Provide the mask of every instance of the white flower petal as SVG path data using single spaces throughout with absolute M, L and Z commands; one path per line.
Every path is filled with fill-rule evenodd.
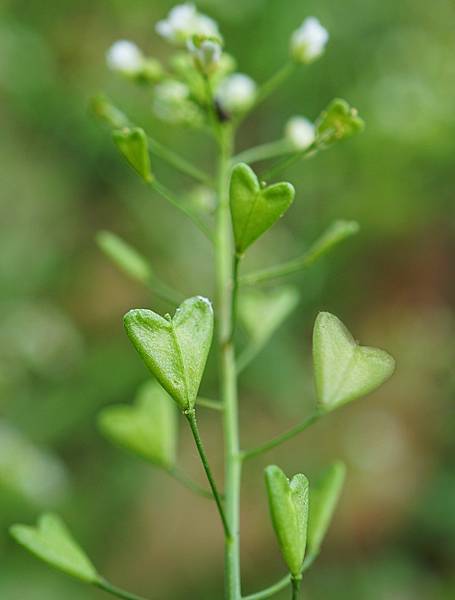
M 257 88 L 256 83 L 247 75 L 240 73 L 235 73 L 222 80 L 216 92 L 216 96 L 223 108 L 230 112 L 235 112 L 245 110 L 254 102 Z
M 323 53 L 329 38 L 328 32 L 321 24 L 317 18 L 313 17 L 308 17 L 296 31 L 292 34 L 291 41 L 291 50 L 294 57 L 298 62 L 309 63 L 314 61 Z
M 219 36 L 219 32 L 217 23 L 209 17 L 203 14 L 197 12 L 196 8 L 193 4 L 188 3 L 175 6 L 169 13 L 167 19 L 158 22 L 155 28 L 157 33 L 175 45 L 183 45 L 189 41 L 194 35 Z
M 106 59 L 108 67 L 112 70 L 128 74 L 133 74 L 139 71 L 143 64 L 144 59 L 142 53 L 136 44 L 127 40 L 119 40 L 110 47 L 106 54 Z
M 304 117 L 298 116 L 294 116 L 286 123 L 285 132 L 286 137 L 296 149 L 303 150 L 309 147 L 315 141 L 315 125 L 310 121 Z

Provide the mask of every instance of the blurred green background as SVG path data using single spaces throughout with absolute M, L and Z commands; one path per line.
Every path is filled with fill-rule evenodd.
M 261 468 L 273 460 L 290 473 L 302 470 L 311 475 L 338 456 L 348 463 L 347 488 L 320 558 L 305 578 L 304 597 L 310 600 L 442 600 L 455 598 L 455 460 L 453 262 L 455 248 L 453 194 L 454 182 L 455 6 L 451 0 L 427 3 L 408 0 L 333 1 L 205 0 L 196 4 L 219 21 L 229 50 L 238 59 L 239 69 L 262 82 L 286 60 L 289 35 L 307 15 L 316 14 L 332 35 L 324 58 L 302 70 L 248 120 L 239 139 L 239 148 L 279 138 L 287 118 L 298 113 L 314 119 L 334 95 L 342 97 L 358 108 L 368 125 L 364 134 L 286 172 L 299 193 L 291 214 L 258 244 L 244 268 L 267 264 L 299 254 L 335 218 L 356 219 L 362 231 L 307 273 L 291 278 L 303 294 L 300 306 L 241 378 L 241 413 L 244 444 L 250 446 L 278 433 L 310 412 L 314 399 L 310 354 L 311 327 L 318 310 L 326 309 L 340 316 L 363 342 L 388 349 L 398 362 L 396 375 L 381 391 L 330 416 L 301 437 L 245 467 L 242 509 L 242 562 L 245 592 L 253 592 L 284 574 L 268 515 Z M 96 431 L 95 419 L 102 405 L 130 400 L 147 374 L 124 334 L 121 316 L 134 305 L 170 309 L 118 272 L 98 250 L 93 237 L 101 227 L 118 233 L 148 255 L 157 273 L 187 294 L 212 294 L 211 248 L 194 226 L 141 183 L 119 158 L 107 132 L 88 115 L 89 97 L 103 90 L 159 139 L 206 168 L 211 167 L 213 148 L 202 136 L 157 122 L 150 111 L 150 94 L 107 71 L 104 52 L 116 38 L 133 39 L 148 53 L 164 60 L 170 51 L 152 29 L 173 4 L 167 1 L 122 0 L 3 0 L 0 6 L 0 594 L 1 600 L 100 600 L 105 596 L 49 570 L 10 542 L 6 530 L 13 521 L 32 521 L 42 509 L 54 509 L 63 515 L 103 573 L 117 583 L 153 599 L 222 598 L 222 535 L 212 504 L 195 497 L 162 474 L 111 447 Z M 201 410 L 201 427 L 219 477 L 223 476 L 219 418 Z M 182 428 L 180 450 L 181 464 L 203 482 L 188 432 Z M 159 162 L 156 167 L 170 186 L 186 195 L 191 188 Z M 215 376 L 210 372 L 204 380 L 204 394 L 215 395 Z

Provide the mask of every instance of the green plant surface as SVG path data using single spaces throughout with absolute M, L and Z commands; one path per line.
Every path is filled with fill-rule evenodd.
M 230 202 L 236 251 L 239 255 L 243 254 L 247 248 L 265 232 L 287 211 L 294 199 L 295 191 L 292 185 L 286 182 L 277 183 L 269 186 L 261 185 L 256 175 L 248 165 L 241 163 L 233 168 L 230 183 Z
M 301 574 L 306 548 L 309 505 L 309 482 L 303 474 L 294 475 L 290 481 L 281 469 L 274 465 L 266 467 L 265 476 L 272 522 L 278 539 L 282 554 L 292 576 L 298 578 Z
M 147 283 L 153 276 L 152 270 L 146 258 L 122 239 L 113 233 L 108 231 L 100 231 L 97 235 L 96 240 L 102 251 L 123 271 L 131 277 L 143 283 Z
M 360 132 L 364 129 L 364 121 L 359 116 L 357 110 L 352 108 L 345 100 L 339 99 L 334 99 L 327 108 L 319 117 L 316 123 L 316 143 L 321 145 L 326 146 L 350 137 Z
M 331 410 L 360 397 L 367 395 L 376 389 L 391 377 L 395 369 L 395 361 L 389 354 L 380 349 L 359 345 L 341 321 L 335 316 L 329 313 L 323 312 L 318 315 L 315 323 L 313 335 L 313 358 L 317 393 L 320 406 L 325 410 Z
M 266 344 L 274 333 L 284 322 L 298 305 L 300 297 L 298 290 L 290 286 L 284 286 L 274 290 L 265 292 L 259 289 L 245 290 L 242 295 L 238 306 L 239 319 L 249 336 L 248 344 L 239 356 L 237 368 L 239 373 L 251 362 Z
M 344 485 L 346 473 L 346 468 L 344 464 L 340 462 L 336 462 L 327 468 L 311 486 L 311 498 L 308 527 L 308 555 L 311 559 L 317 556 L 326 533 L 336 508 Z
M 115 142 L 119 150 L 133 169 L 147 182 L 151 183 L 153 179 L 149 154 L 147 137 L 143 129 L 139 128 L 128 128 L 126 127 L 120 130 L 114 131 L 113 136 Z
M 134 453 L 155 465 L 168 469 L 175 467 L 176 460 L 177 430 L 177 416 L 174 402 L 158 383 L 151 381 L 145 383 L 138 391 L 134 406 L 115 405 L 105 408 L 99 415 L 98 422 L 101 432 L 114 443 Z
M 135 309 L 128 312 L 124 318 L 125 328 L 130 339 L 149 369 L 170 395 L 184 411 L 194 407 L 213 335 L 213 312 L 211 304 L 207 299 L 198 296 L 184 301 L 177 310 L 174 317 L 162 317 L 152 311 L 144 309 Z
M 95 584 L 100 578 L 93 564 L 74 540 L 62 520 L 56 514 L 44 514 L 40 518 L 36 527 L 32 527 L 24 525 L 13 525 L 10 531 L 15 540 L 36 556 L 53 567 L 85 582 Z
M 359 345 L 338 318 L 327 312 L 319 313 L 313 328 L 314 399 L 309 363 L 301 352 L 309 350 L 311 321 L 321 305 L 346 315 L 346 320 L 360 329 L 369 314 L 368 338 L 384 317 L 379 291 L 385 276 L 373 261 L 363 286 L 360 256 L 371 233 L 368 211 L 379 186 L 366 186 L 367 154 L 390 149 L 386 143 L 375 146 L 366 137 L 343 146 L 344 152 L 319 152 L 364 130 L 364 121 L 346 100 L 326 101 L 342 90 L 371 120 L 377 90 L 371 83 L 370 103 L 362 96 L 357 71 L 343 87 L 339 80 L 352 62 L 360 72 L 369 53 L 357 50 L 373 42 L 363 23 L 364 11 L 352 10 L 349 24 L 337 21 L 338 7 L 318 7 L 319 17 L 303 18 L 294 5 L 284 11 L 262 0 L 217 8 L 227 19 L 223 36 L 216 21 L 191 4 L 178 6 L 156 23 L 156 31 L 173 50 L 168 59 L 159 45 L 152 49 L 124 39 L 113 43 L 106 54 L 112 78 L 105 84 L 116 103 L 97 95 L 91 110 L 111 131 L 115 144 L 110 144 L 94 129 L 84 133 L 77 127 L 82 99 L 61 107 L 52 94 L 61 67 L 77 60 L 66 48 L 41 82 L 31 78 L 25 103 L 16 95 L 17 109 L 35 119 L 29 107 L 47 103 L 77 123 L 70 143 L 50 121 L 45 127 L 62 145 L 75 144 L 72 153 L 87 157 L 86 169 L 97 182 L 82 214 L 79 171 L 63 189 L 41 191 L 40 197 L 68 198 L 66 210 L 77 224 L 66 240 L 56 201 L 39 233 L 42 245 L 59 230 L 61 271 L 67 274 L 52 283 L 86 335 L 80 345 L 99 350 L 85 371 L 73 357 L 67 380 L 57 370 L 73 339 L 55 317 L 46 320 L 39 334 L 19 317 L 0 332 L 8 352 L 0 352 L 0 392 L 6 390 L 10 415 L 27 434 L 68 457 L 68 470 L 86 460 L 87 482 L 76 468 L 74 480 L 81 488 L 69 508 L 91 517 L 85 526 L 91 556 L 132 581 L 136 567 L 149 596 L 219 597 L 223 578 L 225 600 L 257 600 L 283 594 L 294 599 L 321 594 L 323 575 L 334 554 L 326 553 L 314 576 L 302 578 L 319 554 L 343 487 L 345 469 L 338 461 L 319 480 L 298 473 L 290 481 L 279 467 L 268 466 L 265 477 L 272 523 L 287 570 L 274 560 L 280 554 L 264 543 L 260 557 L 240 538 L 244 531 L 262 541 L 262 514 L 241 518 L 241 507 L 257 507 L 258 486 L 254 486 L 253 459 L 288 442 L 323 419 L 330 434 L 305 436 L 293 459 L 308 474 L 324 453 L 345 456 L 354 484 L 360 471 L 367 472 L 372 498 L 383 498 L 374 483 L 382 478 L 375 453 L 356 451 L 359 428 L 346 410 L 346 426 L 341 427 L 332 410 L 378 389 L 394 373 L 395 361 L 386 351 Z M 95 587 L 118 598 L 142 600 L 95 573 L 90 579 L 91 564 L 57 517 L 44 515 L 37 529 L 14 525 L 12 536 L 43 560 Z M 109 440 L 166 472 L 197 494 L 215 501 L 201 506 L 180 495 L 174 500 L 156 473 L 92 440 L 89 426 L 97 412 L 101 431 Z M 91 237 L 101 224 L 119 234 L 104 230 L 95 235 L 98 246 L 110 261 L 132 280 L 125 284 L 99 255 L 90 269 L 63 268 L 62 255 L 72 264 L 72 243 L 86 241 L 81 230 L 89 223 Z M 131 306 L 145 306 L 127 311 L 123 320 L 128 337 L 155 380 L 142 385 L 141 361 L 130 361 L 127 340 L 118 338 L 120 317 Z M 406 436 L 399 424 L 393 421 L 384 435 L 406 464 Z M 150 33 L 137 5 L 115 10 L 112 19 L 125 18 L 125 32 L 136 22 Z M 347 41 L 356 51 L 349 61 L 312 65 L 336 45 L 342 55 Z M 30 298 L 40 297 L 45 279 L 56 277 L 57 265 L 44 263 L 41 284 L 29 285 Z M 341 538 L 356 543 L 366 522 L 361 516 Z M 199 458 L 208 483 L 207 490 L 193 480 L 193 457 Z M 5 50 L 16 35 L 24 42 L 24 54 L 40 45 L 12 27 Z M 265 27 L 264 57 L 254 66 L 259 53 L 250 41 Z M 67 86 L 93 88 L 94 76 L 81 83 L 76 71 Z M 271 287 L 275 280 L 305 273 L 290 286 Z M 302 141 L 288 132 L 290 122 L 306 127 Z M 0 65 L 0 84 L 12 89 L 19 84 L 14 77 L 4 77 Z M 24 362 L 15 382 L 9 367 L 18 358 Z M 193 438 L 175 426 L 178 409 Z M 108 45 L 111 32 L 98 28 L 100 46 Z M 230 54 L 236 41 L 245 51 L 238 61 Z M 84 286 L 84 273 L 98 285 L 92 294 Z M 220 520 L 213 536 L 206 534 L 212 516 Z M 159 2 L 147 13 L 157 20 L 164 6 Z M 262 365 L 243 372 L 261 351 Z M 303 106 L 306 114 L 289 118 L 293 106 Z M 206 578 L 204 589 L 196 581 L 200 564 Z M 224 563 L 214 549 L 224 537 Z M 362 221 L 362 234 L 351 244 L 340 244 L 358 232 Z M 320 262 L 341 245 L 340 257 Z M 250 10 L 264 18 L 244 22 Z M 30 283 L 23 277 L 11 297 Z M 37 401 L 33 410 L 27 411 L 27 395 Z M 257 84 L 243 69 L 257 73 L 262 82 Z M 333 27 L 333 41 L 319 18 Z M 372 428 L 390 417 L 381 413 Z M 361 503 L 352 502 L 347 510 L 356 511 Z M 266 441 L 254 446 L 255 433 Z M 265 588 L 250 593 L 253 582 Z M 394 337 L 384 332 L 384 346 Z M 84 386 L 61 384 L 84 380 Z M 173 317 L 165 311 L 179 305 Z M 123 159 L 133 168 L 121 169 Z M 170 540 L 178 541 L 170 554 Z M 292 203 L 297 193 L 304 201 Z

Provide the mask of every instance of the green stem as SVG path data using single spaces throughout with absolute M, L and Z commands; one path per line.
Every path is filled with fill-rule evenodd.
M 169 190 L 162 184 L 156 180 L 154 180 L 149 185 L 159 194 L 189 218 L 208 238 L 210 240 L 212 240 L 212 233 L 203 220 L 183 203 Z
M 226 538 L 230 538 L 230 531 L 225 512 L 223 507 L 222 500 L 211 471 L 199 431 L 194 409 L 188 411 L 185 415 L 190 425 L 191 429 L 196 445 L 202 463 L 219 512 Z
M 196 401 L 196 405 L 204 407 L 213 410 L 219 411 L 223 411 L 224 407 L 222 403 L 217 400 L 214 400 L 202 397 L 198 397 Z
M 260 86 L 257 92 L 255 100 L 252 106 L 244 113 L 240 117 L 235 124 L 237 127 L 243 119 L 253 110 L 266 99 L 280 86 L 290 77 L 297 67 L 297 63 L 290 61 L 284 65 L 272 76 Z
M 296 153 L 292 153 L 290 156 L 285 158 L 260 175 L 260 178 L 267 181 L 288 168 L 300 160 L 309 158 L 315 155 L 319 149 L 315 142 L 307 148 Z
M 241 457 L 243 461 L 247 460 L 256 456 L 264 453 L 274 448 L 291 439 L 298 434 L 302 432 L 319 420 L 323 416 L 323 412 L 317 412 L 308 417 L 303 421 L 286 432 L 272 439 L 267 442 L 252 449 L 241 451 Z
M 211 491 L 205 489 L 186 475 L 186 474 L 176 467 L 173 467 L 169 469 L 168 468 L 167 473 L 177 481 L 194 493 L 200 496 L 208 499 L 213 500 L 213 496 Z
M 203 184 L 211 186 L 212 183 L 208 175 L 188 161 L 172 150 L 163 145 L 159 142 L 148 136 L 149 147 L 152 152 L 164 160 L 169 164 L 173 166 L 182 173 L 191 177 L 195 180 Z
M 240 262 L 243 256 L 235 253 L 233 258 L 232 277 L 232 286 L 231 309 L 231 329 L 230 338 L 232 342 L 235 332 L 237 317 L 238 294 L 239 286 L 239 272 Z
M 297 577 L 293 577 L 291 578 L 292 588 L 292 600 L 298 600 L 300 593 L 302 578 L 301 576 Z
M 100 579 L 97 583 L 93 584 L 97 587 L 108 593 L 124 600 L 146 600 L 145 598 L 131 593 L 121 589 L 113 585 L 105 579 Z
M 358 232 L 360 227 L 356 221 L 342 221 L 340 220 L 333 223 L 312 245 L 306 253 L 301 256 L 284 263 L 254 272 L 247 274 L 240 278 L 240 285 L 254 285 L 292 274 L 305 269 L 309 267 L 320 258 L 330 251 L 337 245 Z
M 298 66 L 296 62 L 290 61 L 282 66 L 274 75 L 261 85 L 256 96 L 254 107 L 256 107 L 267 98 L 291 76 Z
M 239 356 L 237 360 L 237 375 L 240 375 L 244 370 L 253 360 L 257 355 L 263 347 L 263 344 L 261 343 L 252 342 L 243 349 Z
M 232 131 L 224 128 L 224 134 L 220 141 L 220 152 L 218 172 L 218 204 L 216 216 L 216 235 L 215 239 L 216 255 L 216 275 L 219 359 L 221 396 L 224 407 L 225 469 L 225 508 L 231 534 L 225 538 L 225 600 L 241 600 L 240 561 L 240 520 L 239 515 L 240 503 L 241 463 L 239 456 L 239 440 L 237 382 L 234 347 L 232 337 L 232 314 L 233 274 L 231 222 L 229 208 L 228 181 L 232 142 Z
M 280 591 L 284 589 L 289 585 L 292 577 L 288 574 L 276 583 L 269 587 L 259 592 L 243 597 L 243 600 L 263 600 L 268 598 L 274 595 Z
M 243 597 L 243 600 L 262 600 L 270 597 L 288 586 L 291 582 L 292 575 L 288 574 L 271 586 L 253 594 Z M 305 558 L 302 569 L 302 574 L 310 567 L 316 558 L 318 554 L 312 554 Z
M 278 157 L 295 152 L 286 139 L 281 139 L 276 141 L 259 145 L 255 147 L 242 151 L 233 157 L 232 162 L 234 164 L 241 162 L 245 162 L 249 164 Z

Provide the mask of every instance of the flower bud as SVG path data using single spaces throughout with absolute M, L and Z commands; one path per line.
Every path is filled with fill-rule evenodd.
M 203 185 L 200 185 L 193 188 L 190 192 L 188 196 L 189 203 L 196 212 L 202 214 L 211 214 L 215 212 L 217 201 L 216 195 L 213 189 Z
M 349 105 L 345 100 L 337 98 L 332 101 L 316 120 L 316 133 L 317 143 L 319 147 L 327 147 L 336 142 L 351 137 L 364 129 L 364 121 L 359 115 L 357 110 Z
M 217 23 L 208 16 L 198 13 L 196 7 L 192 4 L 186 3 L 174 7 L 170 12 L 167 18 L 158 22 L 155 28 L 158 34 L 170 42 L 175 45 L 183 45 L 195 35 L 200 35 L 210 37 L 220 37 Z
M 294 59 L 298 62 L 307 64 L 312 62 L 321 56 L 329 39 L 329 35 L 326 29 L 322 26 L 317 18 L 313 17 L 308 17 L 296 31 L 292 34 L 291 41 L 291 52 Z
M 210 74 L 216 69 L 220 62 L 222 54 L 222 50 L 219 40 L 215 38 L 207 38 L 198 36 L 194 36 L 187 44 L 189 50 L 193 56 L 196 65 L 201 72 L 205 74 Z
M 223 109 L 231 113 L 241 112 L 248 109 L 253 103 L 255 99 L 257 86 L 255 82 L 247 75 L 240 73 L 235 73 L 223 79 L 219 85 L 216 94 L 216 98 Z
M 315 141 L 315 125 L 310 121 L 304 117 L 298 116 L 294 116 L 288 120 L 285 129 L 285 134 L 286 138 L 296 150 L 304 150 L 310 146 Z
M 155 83 L 159 81 L 163 78 L 164 71 L 162 66 L 160 62 L 153 58 L 147 57 L 143 62 L 140 72 L 137 73 L 137 80 L 140 82 L 151 83 Z
M 133 42 L 126 40 L 118 40 L 109 49 L 106 54 L 106 59 L 108 67 L 112 70 L 127 75 L 135 75 L 142 70 L 144 58 L 139 48 Z
M 186 124 L 194 126 L 201 125 L 203 118 L 200 108 L 191 100 L 189 87 L 185 84 L 176 80 L 169 79 L 157 85 L 154 90 L 153 110 L 158 118 L 173 124 Z

